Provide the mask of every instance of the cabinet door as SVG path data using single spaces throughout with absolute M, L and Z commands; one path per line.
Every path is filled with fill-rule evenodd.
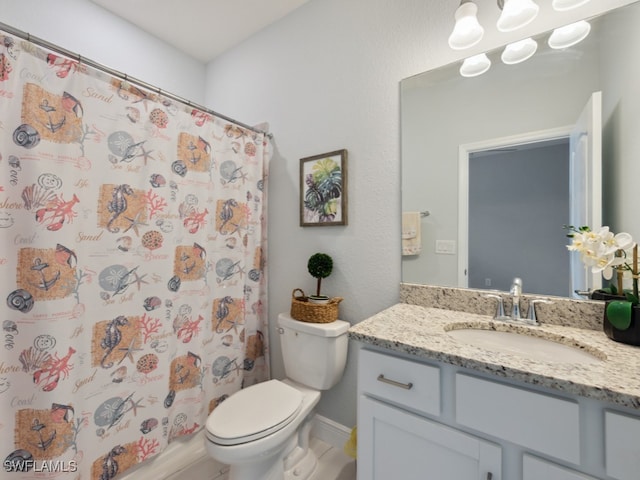
M 359 399 L 358 420 L 358 480 L 387 480 L 391 479 L 414 480 L 434 479 L 443 480 L 501 480 L 501 448 L 496 445 L 371 398 L 361 395 Z
M 637 417 L 632 417 L 621 413 L 610 411 L 605 411 L 605 450 L 606 454 L 605 458 L 606 474 L 618 480 L 637 480 L 640 476 L 640 446 L 638 440 L 640 437 L 640 419 Z
M 554 464 L 530 455 L 524 455 L 523 460 L 523 475 L 522 480 L 595 480 L 595 478 Z

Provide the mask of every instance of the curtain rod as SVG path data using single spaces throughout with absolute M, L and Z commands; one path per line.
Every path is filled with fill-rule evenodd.
M 105 65 L 92 60 L 47 41 L 15 28 L 0 21 L 0 29 L 8 33 L 73 59 L 80 63 L 105 72 L 127 82 L 131 83 L 170 99 L 236 124 L 257 133 L 264 134 L 270 138 L 273 137 L 271 133 L 253 127 L 200 105 L 194 103 L 182 97 L 163 90 L 148 83 L 113 69 Z

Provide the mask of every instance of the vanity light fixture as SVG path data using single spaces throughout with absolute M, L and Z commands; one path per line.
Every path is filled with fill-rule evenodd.
M 523 62 L 535 54 L 538 46 L 537 42 L 531 38 L 527 38 L 507 45 L 504 50 L 501 56 L 501 58 L 504 64 L 511 65 Z
M 478 8 L 474 0 L 461 0 L 459 5 L 454 14 L 455 22 L 453 30 L 448 39 L 449 47 L 455 50 L 464 50 L 477 44 L 484 37 L 484 29 L 480 24 L 477 17 Z M 528 24 L 535 19 L 539 11 L 539 7 L 534 0 L 496 0 L 501 13 L 497 23 L 498 30 L 504 32 L 510 32 Z M 564 5 L 570 2 L 584 2 L 589 0 L 553 0 Z
M 586 38 L 590 31 L 591 25 L 586 21 L 583 20 L 555 29 L 550 36 L 548 40 L 548 45 L 553 49 L 562 49 L 570 47 L 577 44 L 585 38 Z
M 473 1 L 467 0 L 462 0 L 455 13 L 455 26 L 448 40 L 449 46 L 455 50 L 460 50 L 468 48 L 478 43 L 482 38 L 484 34 L 484 30 L 478 21 L 476 16 L 477 12 L 477 6 Z
M 552 5 L 555 10 L 560 11 L 565 11 L 573 9 L 583 5 L 589 2 L 589 0 L 553 0 Z
M 502 7 L 502 12 L 497 22 L 497 27 L 500 32 L 510 32 L 526 25 L 533 21 L 536 17 L 540 7 L 532 0 L 504 0 L 504 3 Z
M 491 65 L 491 61 L 490 60 L 485 53 L 483 53 L 468 58 L 464 60 L 460 68 L 460 74 L 464 77 L 473 77 L 481 75 L 487 71 L 488 71 Z

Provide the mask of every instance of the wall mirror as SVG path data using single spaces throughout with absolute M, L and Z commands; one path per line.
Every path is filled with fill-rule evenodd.
M 594 222 L 595 227 L 606 224 L 623 230 L 626 218 L 618 218 L 610 174 L 622 141 L 635 127 L 619 121 L 632 91 L 629 79 L 638 77 L 633 60 L 640 49 L 639 37 L 635 32 L 640 20 L 640 3 L 632 3 L 590 19 L 591 33 L 579 44 L 562 50 L 548 48 L 549 33 L 534 37 L 539 50 L 523 63 L 508 65 L 501 61 L 502 48 L 487 53 L 493 65 L 486 73 L 470 79 L 459 75 L 460 62 L 401 80 L 402 212 L 430 212 L 420 220 L 422 249 L 419 254 L 402 256 L 402 281 L 408 283 L 508 290 L 514 277 L 522 277 L 526 293 L 574 297 L 573 290 L 598 287 L 599 276 L 590 276 L 565 247 L 569 243 L 562 225 Z M 602 169 L 599 164 L 579 163 L 585 170 L 570 162 L 584 149 L 601 152 Z M 596 129 L 596 139 L 579 120 L 596 112 L 600 122 L 587 119 L 588 128 Z M 580 196 L 576 185 L 587 185 Z

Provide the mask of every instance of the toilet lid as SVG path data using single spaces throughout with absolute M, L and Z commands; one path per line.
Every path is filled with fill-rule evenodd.
M 293 420 L 302 406 L 302 392 L 278 380 L 269 380 L 240 390 L 218 405 L 209 416 L 206 423 L 207 435 L 213 442 L 224 445 L 234 445 L 259 439 L 282 428 Z

